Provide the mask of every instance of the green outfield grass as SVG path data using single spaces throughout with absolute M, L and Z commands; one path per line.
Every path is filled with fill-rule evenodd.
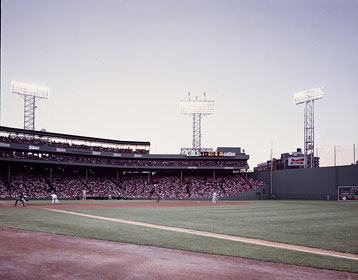
M 358 254 L 358 202 L 302 201 L 252 201 L 249 205 L 222 206 L 180 207 L 156 208 L 115 208 L 93 209 L 67 209 L 75 212 L 86 213 L 101 216 L 119 218 L 150 223 L 205 231 L 261 239 Z M 358 272 L 358 262 L 354 261 L 267 247 L 192 235 L 191 234 L 170 232 L 162 230 L 105 221 L 36 209 L 20 207 L 16 208 L 0 208 L 0 226 L 4 226 L 55 233 L 154 246 L 223 255 L 244 257 L 260 260 L 348 271 Z M 44 203 L 40 201 L 35 203 Z

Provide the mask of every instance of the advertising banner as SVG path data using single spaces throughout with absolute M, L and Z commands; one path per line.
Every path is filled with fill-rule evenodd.
M 305 162 L 305 158 L 303 157 L 289 157 L 288 160 L 288 166 L 304 166 Z

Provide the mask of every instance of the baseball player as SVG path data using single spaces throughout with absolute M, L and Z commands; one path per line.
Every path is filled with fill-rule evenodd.
M 58 198 L 56 194 L 52 193 L 51 195 L 52 199 L 52 204 L 56 203 L 60 203 L 59 202 Z
M 159 202 L 160 200 L 160 194 L 161 193 L 157 192 L 157 198 L 156 202 Z
M 16 198 L 15 205 L 14 204 L 15 208 L 17 206 L 17 202 L 20 201 L 22 203 L 23 207 L 27 206 L 25 204 L 25 197 L 22 193 Z
M 215 205 L 217 203 L 218 199 L 218 194 L 215 192 L 214 191 L 212 198 L 212 203 Z

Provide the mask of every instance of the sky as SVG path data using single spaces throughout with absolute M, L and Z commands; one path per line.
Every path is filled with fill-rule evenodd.
M 215 101 L 215 114 L 202 119 L 202 148 L 241 147 L 250 157 L 250 169 L 270 159 L 271 149 L 274 157 L 303 148 L 304 134 L 304 105 L 294 105 L 293 94 L 299 91 L 323 86 L 323 99 L 315 101 L 315 150 L 321 158 L 321 166 L 333 166 L 335 145 L 338 165 L 351 164 L 353 160 L 354 143 L 358 160 L 358 0 L 130 0 L 1 0 L 1 125 L 23 128 L 23 98 L 11 93 L 10 84 L 14 80 L 42 85 L 50 87 L 49 99 L 37 101 L 35 128 L 54 132 L 121 140 L 150 141 L 153 154 L 179 154 L 181 147 L 192 147 L 192 117 L 180 114 L 179 101 L 187 99 L 189 91 L 192 98 L 202 99 L 205 91 L 207 99 Z

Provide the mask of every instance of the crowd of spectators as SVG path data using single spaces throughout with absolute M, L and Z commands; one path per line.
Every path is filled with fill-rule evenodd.
M 51 141 L 44 138 L 22 137 L 6 136 L 0 136 L 0 142 L 7 143 L 11 143 L 31 145 L 38 146 L 52 147 L 63 148 L 69 148 L 82 149 L 94 151 L 102 151 L 118 153 L 128 153 L 143 154 L 147 154 L 150 152 L 145 149 L 137 149 L 133 150 L 133 149 L 128 147 L 126 148 L 110 147 L 98 146 L 94 146 L 81 144 L 81 145 L 73 143 L 62 142 L 56 141 Z
M 77 176 L 76 176 L 55 175 L 53 178 L 52 182 L 51 187 L 52 192 L 56 193 L 60 198 L 77 198 L 82 196 L 82 191 L 85 190 L 87 191 L 88 189 L 85 183 Z
M 167 160 L 169 159 L 161 160 L 131 159 L 122 159 L 102 157 L 88 156 L 74 156 L 58 154 L 44 154 L 32 152 L 20 152 L 2 151 L 0 153 L 0 157 L 5 158 L 11 158 L 26 159 L 50 161 L 60 162 L 79 163 L 95 164 L 106 165 L 114 165 L 130 167 L 202 167 L 246 167 L 246 161 L 228 160 Z
M 221 197 L 225 197 L 242 193 L 251 190 L 256 189 L 264 185 L 263 181 L 259 181 L 251 178 L 246 179 L 240 175 L 231 176 L 219 177 L 215 179 L 211 177 L 193 176 L 185 178 L 185 183 L 187 184 L 190 197 L 197 198 L 207 198 L 211 197 L 214 191 Z
M 161 197 L 166 198 L 178 198 L 180 199 L 189 197 L 189 194 L 188 189 L 185 183 L 181 181 L 180 177 L 174 176 L 160 176 L 153 179 L 153 183 L 152 183 L 154 187 L 151 191 L 153 193 L 150 195 L 156 194 L 160 194 Z
M 4 180 L 1 176 L 0 178 L 0 198 L 4 198 L 11 197 L 10 189 L 9 189 L 8 185 L 7 180 Z
M 91 178 L 88 178 L 86 182 L 84 177 L 82 180 L 86 186 L 87 188 L 87 195 L 90 197 L 102 197 L 107 198 L 111 196 L 112 197 L 124 197 L 125 195 L 121 188 L 115 182 L 113 179 L 109 179 L 105 177 L 95 177 Z
M 243 175 L 231 175 L 214 178 L 207 176 L 187 176 L 181 179 L 179 176 L 157 176 L 151 177 L 144 174 L 126 175 L 119 178 L 119 181 L 113 178 L 101 177 L 91 177 L 87 178 L 78 176 L 54 175 L 52 180 L 40 175 L 30 174 L 18 174 L 13 176 L 12 175 L 9 183 L 1 178 L 0 183 L 0 198 L 13 198 L 22 193 L 31 198 L 49 198 L 52 193 L 56 193 L 59 198 L 81 198 L 85 189 L 88 198 L 126 198 L 130 199 L 139 198 L 150 198 L 158 196 L 165 198 L 210 198 L 215 191 L 221 197 L 225 197 L 238 194 L 261 187 L 265 183 L 251 178 L 246 179 Z
M 8 180 L 3 180 L 1 177 L 0 184 L 0 197 L 3 198 L 12 197 L 16 197 L 22 194 L 26 194 L 27 197 L 45 198 L 49 197 L 49 186 L 47 182 L 45 177 L 33 174 L 18 174 L 11 177 L 10 183 L 9 185 Z

